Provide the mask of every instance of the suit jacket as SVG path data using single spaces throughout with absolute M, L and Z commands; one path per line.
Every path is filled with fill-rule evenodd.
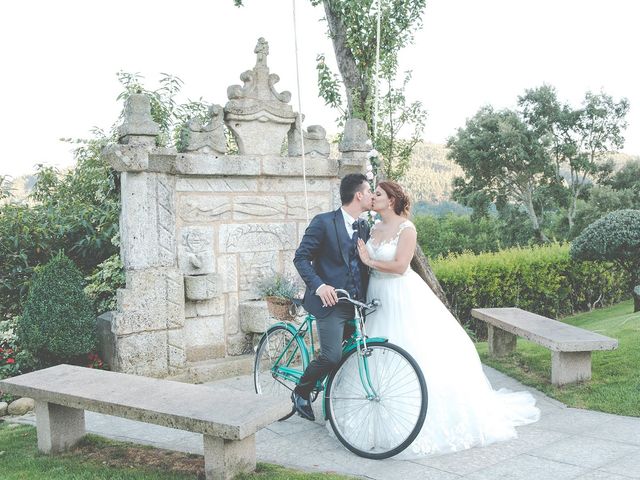
M 304 298 L 303 305 L 306 310 L 317 318 L 324 318 L 332 312 L 335 307 L 323 307 L 320 297 L 315 293 L 319 286 L 323 284 L 331 285 L 335 288 L 345 288 L 349 272 L 349 250 L 351 246 L 351 239 L 346 231 L 344 219 L 341 209 L 335 211 L 323 213 L 314 217 L 307 228 L 294 257 L 294 264 L 307 287 Z M 360 270 L 362 291 L 360 300 L 364 301 L 369 277 L 369 269 L 358 259 L 360 266 Z M 366 242 L 369 237 L 369 228 L 366 221 L 359 219 L 358 224 L 359 237 Z

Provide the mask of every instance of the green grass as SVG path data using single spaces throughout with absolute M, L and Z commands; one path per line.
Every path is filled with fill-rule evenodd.
M 618 349 L 611 351 L 597 351 L 592 353 L 592 379 L 587 382 L 561 387 L 551 386 L 551 355 L 550 350 L 528 341 L 518 338 L 516 352 L 502 359 L 493 359 L 488 354 L 487 342 L 480 342 L 476 344 L 480 357 L 484 363 L 570 406 L 629 416 L 640 416 L 640 312 L 633 314 L 633 301 L 625 301 L 614 306 L 576 315 L 562 319 L 563 322 L 617 339 L 619 343 Z
M 203 478 L 203 456 L 173 452 L 127 443 L 114 441 L 88 434 L 72 451 L 56 455 L 42 455 L 37 450 L 36 429 L 30 426 L 6 424 L 0 420 L 0 479 L 5 480 L 140 480 L 194 480 Z M 255 473 L 238 475 L 237 480 L 343 480 L 349 477 L 319 473 L 305 473 L 270 464 L 259 464 Z

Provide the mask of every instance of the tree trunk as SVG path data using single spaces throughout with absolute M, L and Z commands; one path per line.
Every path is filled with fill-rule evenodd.
M 634 313 L 640 311 L 640 285 L 636 285 L 633 290 L 634 306 Z
M 323 0 L 325 14 L 339 70 L 345 87 L 348 106 L 348 117 L 353 117 L 354 112 L 364 112 L 364 110 L 369 91 L 368 85 L 363 81 L 358 69 L 355 59 L 349 47 L 346 43 L 345 25 L 342 20 L 333 8 L 331 0 Z
M 532 196 L 530 192 L 528 192 L 525 203 L 525 207 L 533 226 L 534 231 L 540 243 L 549 243 L 549 238 L 545 235 L 540 226 L 533 204 Z
M 416 244 L 415 252 L 411 262 L 411 267 L 425 282 L 449 310 L 451 310 L 449 303 L 441 286 L 431 268 L 427 258 L 419 244 Z

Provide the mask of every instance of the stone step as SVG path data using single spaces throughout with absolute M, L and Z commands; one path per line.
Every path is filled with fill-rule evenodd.
M 190 383 L 202 383 L 238 376 L 252 374 L 254 363 L 254 354 L 247 354 L 245 355 L 233 356 L 217 359 L 198 362 L 187 362 L 185 372 L 175 376 L 169 377 L 166 379 Z

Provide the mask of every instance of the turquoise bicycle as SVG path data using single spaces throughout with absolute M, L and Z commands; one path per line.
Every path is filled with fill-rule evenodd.
M 373 311 L 380 303 L 376 300 L 365 304 L 351 298 L 348 292 L 336 289 L 340 301 L 347 301 L 355 305 L 354 332 L 349 339 L 343 342 L 343 353 L 341 361 L 334 371 L 324 379 L 319 381 L 312 392 L 312 401 L 322 393 L 324 418 L 328 419 L 336 436 L 343 445 L 357 455 L 372 459 L 383 459 L 397 454 L 407 448 L 420 432 L 427 412 L 428 398 L 425 379 L 415 360 L 403 349 L 381 337 L 367 338 L 365 331 L 364 313 Z M 282 398 L 282 402 L 290 402 L 291 392 L 298 383 L 305 369 L 316 353 L 313 330 L 314 316 L 308 314 L 299 327 L 289 322 L 280 322 L 270 326 L 257 345 L 254 369 L 254 382 L 256 393 L 273 395 Z M 289 418 L 293 411 L 281 420 Z

